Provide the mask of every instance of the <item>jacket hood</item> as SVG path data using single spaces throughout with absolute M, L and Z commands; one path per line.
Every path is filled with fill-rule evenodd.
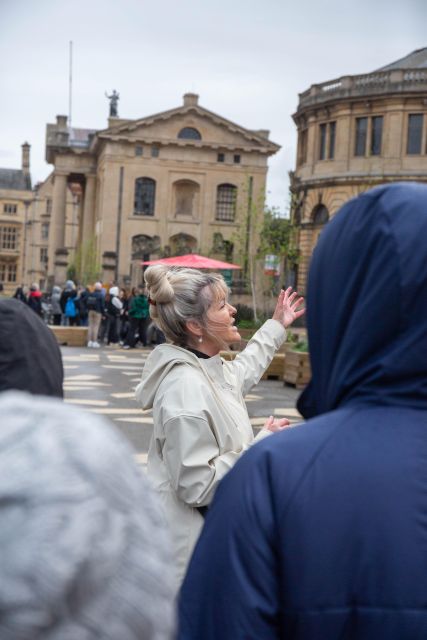
M 330 411 L 348 403 L 364 402 L 427 409 L 427 186 L 413 183 L 397 183 L 376 188 L 347 203 L 325 228 L 314 251 L 309 272 L 307 296 L 307 320 L 312 370 L 312 380 L 298 401 L 298 409 L 307 418 Z
M 118 296 L 119 294 L 119 288 L 115 286 L 109 289 L 109 294 L 113 296 Z
M 42 395 L 63 397 L 63 368 L 60 350 L 52 332 L 30 307 L 15 299 L 0 300 L 0 391 L 10 390 L 14 389 Z
M 29 295 L 29 297 L 40 298 L 43 296 L 39 290 L 30 290 Z
M 169 344 L 161 344 L 156 347 L 147 359 L 143 371 L 141 381 L 135 390 L 136 398 L 141 405 L 143 409 L 151 409 L 153 406 L 154 398 L 161 383 L 165 377 L 174 366 L 184 363 L 190 364 L 196 368 L 201 368 L 199 360 L 197 356 L 183 348 Z
M 55 285 L 52 289 L 52 293 L 53 293 L 57 294 L 61 292 L 61 291 L 60 287 Z

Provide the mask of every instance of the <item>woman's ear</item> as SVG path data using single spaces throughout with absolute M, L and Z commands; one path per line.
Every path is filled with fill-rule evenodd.
M 197 321 L 191 320 L 190 320 L 186 322 L 186 328 L 188 332 L 191 337 L 198 338 L 202 336 L 202 329 L 200 325 Z

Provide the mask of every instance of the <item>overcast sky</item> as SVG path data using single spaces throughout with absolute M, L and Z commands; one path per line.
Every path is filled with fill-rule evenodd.
M 69 41 L 73 41 L 72 125 L 85 128 L 106 128 L 109 103 L 104 94 L 115 89 L 120 93 L 119 117 L 135 119 L 182 105 L 182 94 L 189 91 L 199 93 L 201 105 L 247 128 L 271 130 L 270 138 L 283 148 L 270 161 L 268 184 L 268 202 L 283 211 L 287 205 L 287 173 L 295 164 L 296 134 L 291 114 L 297 109 L 298 95 L 312 84 L 349 74 L 366 73 L 427 45 L 427 0 L 180 0 L 0 0 L 0 167 L 21 168 L 21 143 L 28 141 L 31 145 L 31 170 L 33 182 L 44 180 L 52 169 L 44 160 L 45 124 L 54 121 L 57 114 L 68 114 L 69 94 Z

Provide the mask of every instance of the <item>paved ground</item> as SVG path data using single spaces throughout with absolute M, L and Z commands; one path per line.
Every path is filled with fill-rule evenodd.
M 64 390 L 66 402 L 78 405 L 85 410 L 103 415 L 114 422 L 135 447 L 138 461 L 145 466 L 148 446 L 152 430 L 152 411 L 143 412 L 138 406 L 134 398 L 134 389 L 140 379 L 143 364 L 150 351 L 149 349 L 124 350 L 120 348 L 106 346 L 97 350 L 88 348 L 62 347 L 65 376 Z M 246 398 L 250 418 L 255 431 L 261 427 L 269 415 L 288 418 L 293 422 L 298 422 L 300 417 L 294 406 L 300 392 L 290 387 L 284 386 L 281 380 L 266 380 L 259 383 Z

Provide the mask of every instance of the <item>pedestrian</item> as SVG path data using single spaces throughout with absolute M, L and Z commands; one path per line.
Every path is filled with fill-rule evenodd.
M 0 392 L 8 390 L 20 390 L 39 395 L 63 397 L 63 370 L 61 354 L 56 340 L 52 332 L 35 312 L 18 300 L 9 298 L 0 300 Z
M 22 285 L 18 287 L 17 287 L 13 296 L 13 298 L 17 299 L 25 303 L 27 303 L 27 297 L 24 290 L 24 286 Z
M 135 348 L 137 341 L 136 336 L 138 333 L 138 339 L 145 348 L 147 345 L 147 327 L 149 320 L 149 308 L 148 299 L 145 293 L 145 289 L 142 285 L 137 288 L 136 295 L 132 296 L 129 312 L 130 327 L 126 343 L 124 349 Z
M 220 485 L 190 565 L 180 598 L 181 640 L 254 638 L 283 639 L 422 640 L 427 637 L 426 597 L 427 505 L 427 242 L 427 185 L 400 183 L 379 187 L 348 202 L 324 228 L 315 249 L 309 271 L 307 303 L 312 379 L 297 404 L 307 422 L 260 443 L 244 456 Z
M 1 544 L 0 567 L 0 637 L 4 640 L 66 640 L 173 640 L 174 619 L 170 544 L 160 507 L 146 479 L 133 460 L 133 453 L 123 436 L 102 418 L 82 411 L 55 399 L 15 392 L 0 393 L 0 412 L 2 419 L 0 434 L 0 536 Z
M 98 334 L 103 312 L 104 312 L 104 297 L 102 293 L 102 282 L 96 282 L 94 286 L 94 290 L 88 294 L 86 301 L 88 312 L 88 341 L 87 346 L 90 348 L 99 348 L 100 346 L 98 339 Z
M 78 312 L 75 304 L 75 300 L 77 296 L 76 288 L 74 282 L 71 280 L 67 280 L 64 289 L 61 294 L 60 302 L 63 315 L 63 321 L 66 326 L 78 326 Z M 69 302 L 70 297 L 72 300 Z
M 57 326 L 61 325 L 62 315 L 62 308 L 60 303 L 61 295 L 61 291 L 60 286 L 54 285 L 52 289 L 51 300 L 51 310 L 53 322 L 54 325 Z
M 77 297 L 75 301 L 76 306 L 78 310 L 79 326 L 88 326 L 88 317 L 87 298 L 89 294 L 89 291 L 87 287 L 80 286 L 77 291 Z
M 120 345 L 124 345 L 127 338 L 128 333 L 129 329 L 129 308 L 131 299 L 128 293 L 125 289 L 120 289 L 119 298 L 122 303 L 122 309 L 120 317 L 119 337 L 119 341 Z
M 222 277 L 186 268 L 169 268 L 161 264 L 147 268 L 145 275 L 150 304 L 150 314 L 172 344 L 163 344 L 156 347 L 146 361 L 141 382 L 136 389 L 136 399 L 144 409 L 153 408 L 154 430 L 148 454 L 148 474 L 154 486 L 159 492 L 172 530 L 174 554 L 177 562 L 177 587 L 183 577 L 191 552 L 203 525 L 203 518 L 219 482 L 255 439 L 243 397 L 259 380 L 286 336 L 285 328 L 304 312 L 296 310 L 301 301 L 292 291 L 281 292 L 273 318 L 265 323 L 234 361 L 223 361 L 219 355 L 220 349 L 241 339 L 233 321 L 236 310 L 227 301 L 227 287 Z M 268 418 L 257 440 L 287 425 L 288 421 Z
M 38 283 L 33 283 L 30 288 L 30 289 L 27 301 L 28 306 L 39 316 L 42 317 L 42 305 L 41 303 L 42 299 L 42 295 L 40 291 Z
M 111 344 L 117 344 L 119 341 L 120 317 L 123 305 L 119 297 L 119 289 L 116 285 L 109 289 L 109 298 L 106 307 L 107 324 L 106 329 L 107 341 L 107 345 Z

